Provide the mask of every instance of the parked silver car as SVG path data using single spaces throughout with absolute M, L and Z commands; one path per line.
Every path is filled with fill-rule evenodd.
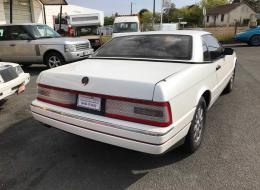
M 14 24 L 10 25 L 0 25 L 0 61 L 11 62 L 16 62 L 22 65 L 30 65 L 33 63 L 41 63 L 45 64 L 50 68 L 56 67 L 64 64 L 86 58 L 90 56 L 93 52 L 89 41 L 85 39 L 73 38 L 63 38 L 49 26 L 41 24 Z

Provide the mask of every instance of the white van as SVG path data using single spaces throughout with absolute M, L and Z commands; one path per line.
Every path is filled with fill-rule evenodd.
M 119 16 L 115 18 L 113 28 L 113 38 L 121 33 L 138 32 L 140 32 L 140 21 L 138 16 Z

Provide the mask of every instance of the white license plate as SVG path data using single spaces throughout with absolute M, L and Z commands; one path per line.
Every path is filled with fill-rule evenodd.
M 99 111 L 101 110 L 101 98 L 97 97 L 90 96 L 84 95 L 78 95 L 78 97 L 77 106 L 83 108 Z
M 92 50 L 86 50 L 88 51 L 84 51 L 83 54 L 85 56 L 90 55 L 92 52 Z
M 17 93 L 19 94 L 25 91 L 25 85 L 23 84 L 19 86 Z

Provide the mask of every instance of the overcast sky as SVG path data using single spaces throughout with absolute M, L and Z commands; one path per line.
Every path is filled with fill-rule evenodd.
M 117 12 L 120 14 L 130 14 L 130 5 L 132 1 L 133 3 L 133 12 L 136 13 L 143 8 L 146 8 L 151 10 L 152 11 L 153 4 L 153 0 L 66 0 L 70 3 L 68 4 L 73 4 L 82 6 L 84 7 L 96 9 L 104 11 L 106 16 L 109 16 Z M 199 0 L 172 0 L 172 2 L 176 4 L 177 7 L 181 7 L 186 5 L 190 5 L 199 2 Z M 156 8 L 158 12 L 160 9 L 161 0 L 156 0 Z

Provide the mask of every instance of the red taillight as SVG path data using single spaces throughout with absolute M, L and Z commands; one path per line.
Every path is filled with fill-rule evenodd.
M 79 94 L 86 95 L 94 97 L 99 97 L 106 100 L 104 113 L 106 117 L 108 117 L 123 120 L 150 125 L 162 127 L 166 127 L 172 124 L 172 117 L 170 104 L 167 102 L 157 102 L 140 100 L 132 99 L 110 96 L 82 92 L 49 86 L 40 84 L 38 84 L 38 94 L 37 99 L 44 102 L 55 105 L 68 108 L 76 108 L 77 97 Z
M 171 111 L 169 103 L 163 103 L 146 101 L 130 100 L 132 99 L 126 100 L 107 99 L 106 102 L 106 116 L 109 117 L 124 120 L 155 126 L 165 127 L 169 126 L 172 122 Z
M 68 32 L 69 36 L 74 36 L 75 34 L 74 35 L 74 30 L 70 25 L 68 28 Z
M 38 94 L 37 99 L 44 102 L 59 106 L 63 107 L 72 108 L 75 106 L 76 102 L 76 98 L 77 98 L 76 94 L 71 93 L 68 91 L 57 90 L 57 89 L 42 85 L 39 84 L 38 87 Z

